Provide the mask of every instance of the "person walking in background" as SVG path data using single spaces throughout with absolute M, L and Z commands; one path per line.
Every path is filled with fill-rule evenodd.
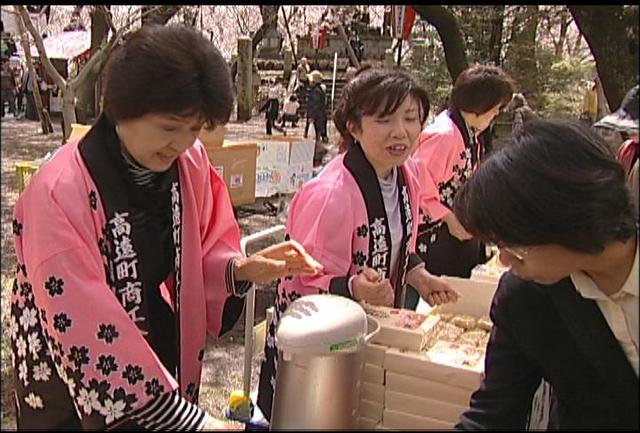
M 538 118 L 538 116 L 529 105 L 523 93 L 515 93 L 512 98 L 511 102 L 507 105 L 507 110 L 513 113 L 512 133 L 522 128 L 525 123 Z
M 430 272 L 437 275 L 447 275 L 468 278 L 474 266 L 487 260 L 484 246 L 472 237 L 461 225 L 453 211 L 453 201 L 458 191 L 470 178 L 484 155 L 484 147 L 479 135 L 486 130 L 502 108 L 510 102 L 514 89 L 513 81 L 502 69 L 492 66 L 476 65 L 464 71 L 457 77 L 449 102 L 449 108 L 438 115 L 433 122 L 426 126 L 419 137 L 419 143 L 413 157 L 420 168 L 420 185 L 423 190 L 420 207 L 421 213 L 418 230 L 417 250 Z M 418 301 L 416 293 L 409 289 L 406 307 L 415 309 Z
M 298 111 L 300 107 L 295 94 L 291 94 L 285 103 L 283 109 L 282 121 L 281 126 L 285 127 L 287 121 L 290 121 L 292 127 L 296 127 L 299 119 Z
M 265 112 L 266 126 L 266 135 L 272 135 L 272 129 L 274 128 L 280 132 L 286 135 L 286 131 L 276 124 L 279 115 L 280 107 L 278 96 L 278 92 L 277 87 L 274 85 L 268 89 L 268 98 L 259 111 L 261 112 Z
M 2 62 L 1 70 L 2 102 L 2 109 L 1 116 L 4 117 L 5 113 L 5 103 L 8 103 L 9 113 L 15 117 L 17 113 L 16 110 L 16 77 L 8 59 L 3 57 Z

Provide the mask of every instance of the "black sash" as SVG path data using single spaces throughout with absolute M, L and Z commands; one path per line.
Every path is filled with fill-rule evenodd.
M 482 157 L 483 149 L 481 144 L 480 144 L 475 136 L 471 135 L 463 118 L 459 110 L 452 108 L 448 108 L 448 115 L 460 131 L 464 141 L 465 147 L 469 148 L 471 152 L 471 165 L 474 169 Z
M 103 114 L 79 145 L 80 153 L 97 188 L 105 213 L 107 223 L 102 229 L 103 236 L 99 242 L 105 265 L 106 279 L 116 297 L 165 366 L 179 382 L 179 361 L 180 357 L 179 338 L 179 297 L 180 289 L 182 212 L 177 162 L 166 172 L 157 174 L 151 186 L 142 186 L 134 184 L 121 154 L 120 143 L 113 126 Z M 159 287 L 172 273 L 176 276 L 173 293 L 174 312 L 161 296 Z M 95 209 L 96 192 L 90 191 L 90 205 Z
M 367 266 L 377 271 L 381 278 L 390 278 L 393 274 L 391 267 L 391 237 L 384 202 L 376 173 L 364 154 L 359 144 L 350 148 L 344 158 L 344 165 L 351 173 L 357 183 L 364 200 L 368 216 L 368 226 L 366 230 L 369 235 L 369 252 L 367 260 Z M 395 273 L 396 277 L 394 282 L 395 290 L 395 299 L 394 304 L 397 309 L 404 305 L 405 287 L 405 279 L 408 265 L 410 248 L 410 239 L 413 224 L 409 194 L 402 170 L 399 166 L 397 179 L 400 203 L 400 208 L 403 231 L 402 244 L 400 249 L 399 266 Z

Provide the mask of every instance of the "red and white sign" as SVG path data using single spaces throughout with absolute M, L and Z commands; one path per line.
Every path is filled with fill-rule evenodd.
M 317 26 L 311 27 L 310 25 L 309 31 L 309 35 L 311 43 L 312 48 L 316 50 L 321 49 L 325 46 L 327 34 L 327 28 L 322 26 Z
M 391 7 L 392 19 L 391 17 L 392 25 L 392 33 L 395 38 L 407 40 L 410 38 L 413 25 L 415 19 L 416 11 L 410 6 L 403 6 L 393 5 Z

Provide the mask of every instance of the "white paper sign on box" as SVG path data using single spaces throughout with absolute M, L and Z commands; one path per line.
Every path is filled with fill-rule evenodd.
M 294 136 L 262 136 L 257 138 L 258 154 L 256 162 L 256 196 L 266 197 L 279 193 L 293 193 L 303 184 L 311 179 L 312 175 L 315 144 L 312 140 Z
M 468 406 L 470 401 L 472 390 L 462 388 L 449 385 L 432 380 L 414 377 L 410 375 L 411 371 L 406 374 L 402 374 L 391 371 L 386 371 L 385 382 L 385 386 L 387 390 L 401 392 L 414 395 L 419 397 L 442 401 L 462 406 Z
M 385 409 L 407 413 L 413 415 L 430 418 L 453 424 L 457 422 L 460 416 L 468 407 L 431 399 L 427 399 L 404 393 L 395 391 L 387 390 L 385 393 Z
M 454 424 L 426 417 L 418 416 L 396 411 L 385 409 L 383 415 L 383 428 L 402 430 L 448 430 L 452 429 Z

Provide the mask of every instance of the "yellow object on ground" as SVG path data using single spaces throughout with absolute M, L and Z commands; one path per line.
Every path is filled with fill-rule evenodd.
M 242 390 L 234 390 L 231 394 L 229 398 L 228 409 L 235 419 L 250 419 L 252 415 L 251 412 L 251 405 L 252 405 L 250 397 L 245 395 Z
M 39 167 L 41 163 L 34 161 L 19 161 L 21 162 L 16 162 L 15 166 L 17 179 L 17 186 L 19 195 L 23 191 L 31 177 L 35 173 Z

